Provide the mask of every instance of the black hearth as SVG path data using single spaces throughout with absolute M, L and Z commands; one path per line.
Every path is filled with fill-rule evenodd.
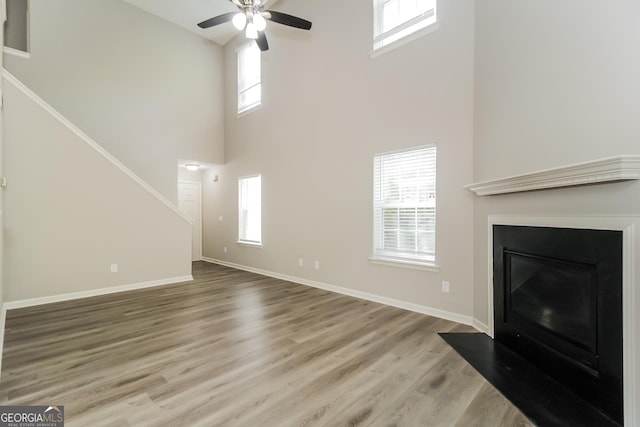
M 493 231 L 494 249 L 494 310 L 495 340 L 526 359 L 561 384 L 622 425 L 623 421 L 622 306 L 622 231 L 494 225 Z

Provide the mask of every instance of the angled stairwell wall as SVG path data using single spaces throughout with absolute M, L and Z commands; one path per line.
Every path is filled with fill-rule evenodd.
M 3 75 L 4 113 L 4 172 L 9 184 L 4 193 L 4 295 L 7 308 L 111 292 L 130 288 L 188 280 L 191 273 L 191 224 L 170 202 L 150 187 L 6 71 Z M 110 272 L 112 264 L 118 264 L 118 272 Z
M 201 163 L 224 163 L 223 56 L 222 47 L 213 42 L 120 0 L 31 0 L 29 7 L 29 58 L 13 54 L 4 54 L 4 67 L 43 99 L 98 142 L 110 153 L 171 202 L 177 203 L 178 159 L 191 160 Z

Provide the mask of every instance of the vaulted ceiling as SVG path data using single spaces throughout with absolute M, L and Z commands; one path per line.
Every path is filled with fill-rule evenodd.
M 175 24 L 201 36 L 211 40 L 221 45 L 225 44 L 239 32 L 229 23 L 206 29 L 200 29 L 196 24 L 217 15 L 229 12 L 236 11 L 237 7 L 232 4 L 229 0 L 122 0 L 128 3 L 159 17 Z M 267 7 L 272 7 L 278 0 L 271 0 L 266 2 Z

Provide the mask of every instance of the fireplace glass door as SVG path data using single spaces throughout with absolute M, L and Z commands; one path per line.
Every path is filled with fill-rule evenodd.
M 568 261 L 505 250 L 506 275 L 505 312 L 505 321 L 529 336 L 562 355 L 566 355 L 589 371 L 595 374 L 597 367 L 597 326 L 596 322 L 597 302 L 597 282 L 595 265 Z

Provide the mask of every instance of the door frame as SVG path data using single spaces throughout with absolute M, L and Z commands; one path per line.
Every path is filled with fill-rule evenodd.
M 193 231 L 194 225 L 198 225 L 200 232 L 198 245 L 199 259 L 197 260 L 202 260 L 203 255 L 202 251 L 203 241 L 203 207 L 202 186 L 202 182 L 198 181 L 190 180 L 178 180 L 178 205 L 180 205 L 181 196 L 179 188 L 180 184 L 194 184 L 197 188 L 196 195 L 199 201 L 200 215 L 199 215 L 197 224 L 192 217 L 192 229 Z M 192 261 L 195 261 L 192 256 L 191 255 Z M 192 243 L 192 252 L 193 250 L 193 241 Z

